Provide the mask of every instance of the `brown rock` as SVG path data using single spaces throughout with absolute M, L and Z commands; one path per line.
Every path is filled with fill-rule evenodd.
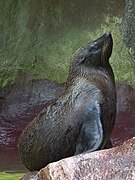
M 61 160 L 57 162 L 52 163 L 47 166 L 38 173 L 40 178 L 40 179 L 47 180 L 134 180 L 135 178 L 135 137 L 131 139 L 130 139 L 122 144 L 122 145 L 111 149 L 103 150 L 90 153 L 87 153 L 75 156 Z
M 119 145 L 122 143 L 128 139 L 129 139 L 135 136 L 135 89 L 129 85 L 126 84 L 121 82 L 117 82 L 116 84 L 117 96 L 117 114 L 114 128 L 112 133 L 111 138 L 114 147 L 115 146 Z

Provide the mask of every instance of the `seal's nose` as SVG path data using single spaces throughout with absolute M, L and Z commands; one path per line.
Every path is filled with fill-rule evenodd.
M 104 37 L 108 37 L 106 38 L 111 37 L 111 33 L 110 32 L 106 32 L 104 35 L 106 36 Z

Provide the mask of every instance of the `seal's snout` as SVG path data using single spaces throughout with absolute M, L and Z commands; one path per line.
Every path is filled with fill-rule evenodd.
M 105 41 L 112 41 L 112 36 L 110 32 L 106 32 L 102 37 L 102 40 Z
M 107 61 L 110 57 L 112 53 L 113 43 L 113 41 L 112 36 L 110 32 L 106 32 L 103 36 L 103 51 L 104 58 L 105 60 L 105 56 Z
M 105 33 L 99 38 L 95 41 L 94 40 L 94 44 L 96 41 L 96 45 L 98 45 L 98 47 L 102 47 L 107 43 L 112 43 L 112 36 L 110 32 L 107 32 Z
M 109 38 L 108 37 L 112 38 L 112 36 L 110 32 L 106 32 L 105 35 L 104 33 L 105 37 Z

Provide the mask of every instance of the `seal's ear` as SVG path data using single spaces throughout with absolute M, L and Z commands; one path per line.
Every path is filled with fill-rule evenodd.
M 82 65 L 85 61 L 85 56 L 82 55 L 80 58 L 80 62 Z

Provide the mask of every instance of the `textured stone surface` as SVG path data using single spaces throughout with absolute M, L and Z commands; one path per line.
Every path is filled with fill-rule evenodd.
M 134 47 L 135 43 L 135 0 L 127 0 L 126 3 L 124 14 L 123 19 L 123 23 L 122 26 L 123 24 L 122 28 L 123 27 L 122 31 L 123 29 L 123 37 L 124 41 L 128 47 Z
M 122 145 L 111 149 L 99 151 L 96 152 L 83 154 L 72 157 L 55 162 L 50 164 L 39 172 L 40 178 L 44 179 L 45 180 L 134 180 L 135 178 L 135 138 L 132 138 L 126 142 Z
M 67 74 L 68 65 L 69 57 L 72 55 L 73 51 L 80 47 L 83 43 L 88 41 L 93 38 L 95 30 L 97 30 L 102 22 L 104 22 L 104 14 L 111 14 L 116 16 L 122 14 L 122 9 L 123 9 L 125 0 L 113 0 L 105 1 L 97 0 L 93 1 L 85 0 L 78 0 L 77 4 L 75 0 L 64 1 L 60 0 L 55 1 L 43 0 L 26 0 L 28 1 L 20 0 L 7 0 L 5 1 L 0 1 L 0 7 L 3 11 L 0 11 L 0 70 L 0 87 L 8 84 L 14 81 L 18 75 L 18 71 L 22 71 L 33 75 L 34 78 L 43 78 L 57 81 L 62 82 L 66 80 Z M 100 35 L 104 33 L 101 31 Z M 116 4 L 117 2 L 117 8 L 115 4 Z
M 134 135 L 135 137 L 135 89 L 132 87 L 124 83 L 119 83 L 121 82 L 117 83 L 116 82 L 117 96 L 117 115 L 116 117 L 115 126 L 112 133 L 112 137 L 113 145 L 118 145 L 123 142 L 123 141 L 133 137 Z
M 123 39 L 126 45 L 129 49 L 129 54 L 130 52 L 131 56 L 133 56 L 131 61 L 131 65 L 135 76 L 135 0 L 127 0 L 126 3 L 123 19 L 122 25 Z
M 39 171 L 32 171 L 34 172 L 30 172 L 24 175 L 20 180 L 38 180 L 39 179 L 38 172 Z

